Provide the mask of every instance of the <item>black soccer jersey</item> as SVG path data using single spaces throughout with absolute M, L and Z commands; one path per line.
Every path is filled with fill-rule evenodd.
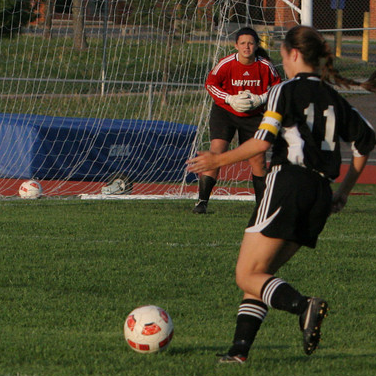
M 253 138 L 269 141 L 273 144 L 271 166 L 289 164 L 304 166 L 320 173 L 324 176 L 333 180 L 339 176 L 341 160 L 340 140 L 352 143 L 354 155 L 368 155 L 375 146 L 375 133 L 371 124 L 355 109 L 329 85 L 321 81 L 318 75 L 310 73 L 300 73 L 294 78 L 275 86 L 270 90 L 266 112 L 258 130 Z

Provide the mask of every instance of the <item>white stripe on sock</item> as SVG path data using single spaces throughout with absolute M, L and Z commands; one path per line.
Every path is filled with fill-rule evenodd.
M 271 302 L 272 297 L 276 289 L 282 284 L 286 283 L 286 282 L 279 278 L 273 278 L 265 287 L 262 296 L 262 300 L 267 306 L 272 307 Z
M 246 315 L 253 316 L 261 320 L 262 321 L 264 320 L 267 314 L 267 309 L 261 307 L 257 305 L 246 303 L 247 304 L 242 304 L 239 306 L 238 315 Z

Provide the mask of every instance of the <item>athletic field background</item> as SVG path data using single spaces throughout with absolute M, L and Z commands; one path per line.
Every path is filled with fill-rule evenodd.
M 330 217 L 315 250 L 304 248 L 277 274 L 305 294 L 319 296 L 328 300 L 330 308 L 329 315 L 322 325 L 322 344 L 310 358 L 304 354 L 297 316 L 271 309 L 255 343 L 249 361 L 243 365 L 220 365 L 216 363 L 216 353 L 224 353 L 231 343 L 241 293 L 235 284 L 234 269 L 244 229 L 254 206 L 254 202 L 234 202 L 212 201 L 209 206 L 209 215 L 192 215 L 193 200 L 121 201 L 90 201 L 74 199 L 0 200 L 0 297 L 0 375 L 7 376 L 151 375 L 192 376 L 196 375 L 321 376 L 373 376 L 376 368 L 376 319 L 375 286 L 376 240 L 375 231 L 376 185 L 357 185 L 344 211 Z M 123 339 L 123 324 L 128 313 L 136 307 L 144 304 L 155 304 L 167 310 L 174 321 L 175 335 L 168 349 L 157 356 L 134 353 Z

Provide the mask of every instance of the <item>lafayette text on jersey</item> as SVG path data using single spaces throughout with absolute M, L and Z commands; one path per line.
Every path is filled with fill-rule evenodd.
M 280 76 L 271 62 L 264 58 L 260 57 L 256 57 L 255 62 L 249 65 L 244 65 L 238 61 L 238 54 L 234 53 L 220 60 L 219 62 L 209 74 L 205 84 L 205 86 L 217 105 L 238 116 L 247 117 L 257 114 L 263 111 L 263 106 L 247 112 L 236 112 L 230 105 L 225 103 L 225 99 L 228 94 L 232 95 L 236 95 L 241 91 L 249 90 L 251 93 L 259 95 L 265 94 L 271 86 L 281 82 Z
M 369 154 L 375 146 L 375 133 L 371 124 L 329 85 L 321 81 L 317 75 L 306 73 L 300 73 L 294 78 L 274 87 L 270 90 L 266 112 L 258 130 L 254 138 L 268 141 L 274 143 L 271 165 L 291 164 L 300 165 L 316 171 L 330 179 L 334 179 L 339 176 L 341 163 L 340 140 L 352 143 L 353 153 L 356 156 Z

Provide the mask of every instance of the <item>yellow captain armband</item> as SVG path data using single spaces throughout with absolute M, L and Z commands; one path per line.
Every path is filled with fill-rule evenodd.
M 278 133 L 281 125 L 282 119 L 282 115 L 276 112 L 270 111 L 266 111 L 264 114 L 263 118 L 259 127 L 259 129 L 264 130 L 266 130 L 270 132 L 276 136 Z

